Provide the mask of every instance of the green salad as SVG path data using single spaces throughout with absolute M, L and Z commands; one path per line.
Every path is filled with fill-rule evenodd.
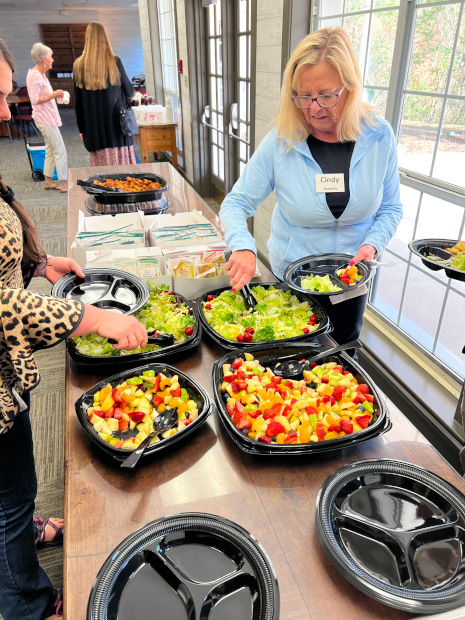
M 330 278 L 328 274 L 324 276 L 313 275 L 302 278 L 300 285 L 302 287 L 300 288 L 311 291 L 316 291 L 322 293 L 326 293 L 337 292 L 342 290 L 342 288 L 332 283 Z
M 252 291 L 258 303 L 254 309 L 247 310 L 240 292 L 224 291 L 217 297 L 209 295 L 203 305 L 204 316 L 211 327 L 223 337 L 229 340 L 241 342 L 257 342 L 270 341 L 290 338 L 313 332 L 319 327 L 319 319 L 314 313 L 310 304 L 306 301 L 302 302 L 289 290 L 285 291 L 273 287 L 253 286 Z
M 458 252 L 457 254 L 451 257 L 451 267 L 456 269 L 465 271 L 465 252 Z
M 185 303 L 179 303 L 175 295 L 169 291 L 169 287 L 163 285 L 158 287 L 149 281 L 150 298 L 146 305 L 133 315 L 143 324 L 149 335 L 157 331 L 173 334 L 175 338 L 175 343 L 180 343 L 187 339 L 193 332 L 194 321 Z M 90 334 L 73 338 L 77 351 L 83 355 L 108 357 L 113 356 L 129 355 L 157 350 L 161 348 L 158 344 L 149 344 L 144 347 L 131 350 L 117 350 L 109 343 L 108 339 L 95 334 Z

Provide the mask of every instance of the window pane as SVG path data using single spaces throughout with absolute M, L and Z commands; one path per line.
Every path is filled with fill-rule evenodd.
M 221 35 L 221 0 L 218 0 L 218 1 L 215 6 L 216 29 L 216 35 Z
M 416 340 L 430 350 L 433 346 L 446 289 L 444 285 L 433 280 L 425 274 L 421 273 L 417 270 L 411 268 L 407 277 L 407 282 L 406 291 L 400 324 L 400 326 Z
M 239 137 L 243 140 L 248 141 L 248 126 L 244 123 L 239 123 Z
M 379 117 L 384 118 L 386 109 L 387 97 L 387 91 L 383 91 L 375 89 L 365 89 L 364 92 L 363 99 L 372 105 L 374 110 L 374 114 Z
M 370 8 L 370 0 L 346 0 L 345 13 L 349 13 L 366 10 Z
M 239 32 L 243 32 L 247 30 L 247 26 L 248 4 L 248 0 L 241 0 L 239 4 Z
M 215 32 L 215 5 L 210 5 L 207 10 L 208 10 L 208 34 L 209 36 L 213 36 Z
M 439 148 L 436 157 L 433 172 L 434 177 L 461 187 L 465 187 L 465 102 L 449 100 L 446 105 L 446 109 L 440 139 Z
M 352 42 L 358 62 L 363 75 L 365 64 L 365 60 L 367 52 L 369 25 L 369 14 L 350 17 L 344 17 L 343 27 L 347 32 Z
M 421 196 L 420 192 L 403 185 L 401 185 L 401 201 L 403 205 L 403 216 L 395 235 L 388 244 L 389 249 L 396 252 L 407 260 L 410 258 L 410 251 L 407 245 L 415 238 L 420 238 L 414 233 L 415 229 L 419 205 Z
M 242 160 L 246 161 L 247 155 L 247 145 L 242 142 L 239 142 L 239 155 Z
M 398 15 L 398 11 L 389 11 L 372 15 L 372 20 L 370 36 L 370 44 L 368 56 L 368 65 L 365 79 L 365 83 L 371 86 L 389 86 L 393 53 L 396 33 Z
M 220 180 L 224 181 L 224 151 L 220 149 L 218 151 L 218 159 L 219 167 L 218 176 Z
M 210 39 L 210 72 L 211 74 L 215 74 L 217 73 L 216 68 L 216 58 L 215 49 L 216 39 Z
M 465 72 L 465 13 L 462 17 L 462 23 L 457 48 L 455 52 L 453 69 L 450 86 L 449 87 L 449 94 L 465 95 L 465 82 L 464 78 Z
M 406 273 L 406 263 L 387 251 L 382 254 L 382 263 L 394 263 L 388 267 L 381 266 L 377 268 L 376 279 L 372 285 L 371 304 L 392 321 L 397 324 L 402 294 L 402 284 L 404 281 Z
M 218 91 L 217 89 L 218 101 L 218 111 L 222 112 L 223 110 L 223 83 L 222 79 L 218 79 L 217 81 Z
M 321 16 L 341 14 L 343 10 L 344 0 L 326 0 L 321 3 Z
M 415 238 L 419 239 L 428 238 L 442 238 L 457 239 L 464 214 L 463 208 L 428 195 L 424 194 L 423 197 L 417 227 L 415 233 Z M 436 272 L 438 275 L 444 272 Z
M 457 373 L 465 378 L 465 357 L 462 353 L 463 342 L 465 344 L 465 321 L 456 320 L 460 317 L 465 316 L 465 298 L 450 290 L 448 297 L 444 316 L 435 353 L 439 359 L 441 359 Z
M 247 37 L 248 36 L 244 35 L 239 37 L 239 78 L 247 78 Z
M 338 18 L 324 19 L 320 20 L 320 27 L 322 28 L 327 27 L 331 27 L 342 26 L 343 21 L 341 16 L 340 18 Z
M 216 146 L 212 146 L 212 164 L 213 174 L 218 177 L 218 149 Z
M 216 86 L 217 78 L 211 76 L 210 81 L 210 102 L 211 108 L 216 109 L 217 109 L 217 101 L 216 92 L 217 84 Z
M 404 99 L 402 118 L 398 142 L 398 160 L 399 166 L 430 176 L 433 152 L 435 146 L 443 100 L 435 97 L 423 97 L 415 95 L 407 95 Z
M 378 8 L 391 7 L 398 6 L 399 4 L 398 0 L 374 0 L 373 7 L 374 8 Z
M 247 83 L 242 81 L 239 84 L 239 116 L 241 120 L 247 120 Z
M 222 73 L 222 41 L 219 37 L 217 40 L 216 38 L 217 44 L 217 73 L 220 74 Z
M 418 9 L 410 63 L 407 90 L 422 91 L 436 93 L 445 93 L 447 77 L 451 60 L 459 10 L 459 5 L 447 5 L 443 6 Z
M 213 112 L 211 116 L 211 125 L 216 128 L 218 127 L 218 114 L 215 112 Z

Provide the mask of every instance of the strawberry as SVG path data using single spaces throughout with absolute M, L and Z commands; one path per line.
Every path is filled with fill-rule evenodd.
M 119 408 L 117 408 L 116 407 L 115 412 L 113 417 L 116 419 L 121 419 L 123 414 L 123 410 Z
M 105 418 L 109 418 L 113 417 L 113 415 L 115 411 L 115 407 L 113 406 L 105 412 Z
M 318 441 L 322 441 L 324 438 L 325 432 L 323 428 L 318 428 L 318 427 L 315 429 L 315 433 L 318 439 Z
M 238 380 L 245 380 L 246 378 L 246 373 L 244 371 L 238 370 L 236 375 Z
M 292 407 L 288 405 L 286 405 L 283 410 L 282 413 L 283 416 L 288 417 L 289 413 L 292 411 Z
M 233 403 L 232 402 L 228 402 L 226 406 L 228 412 L 231 417 L 232 417 L 235 411 L 235 408 Z
M 291 389 L 293 388 L 293 385 L 291 381 L 290 380 L 286 380 L 284 384 L 287 387 Z
M 128 424 L 127 420 L 123 419 L 120 419 L 118 425 L 119 423 L 119 431 L 122 432 L 126 431 L 128 428 Z
M 365 384 L 359 384 L 356 389 L 357 389 L 357 391 L 363 394 L 365 394 L 369 393 L 369 387 Z
M 235 410 L 238 414 L 243 415 L 244 413 L 244 407 L 240 402 L 236 400 L 235 403 Z
M 233 381 L 230 385 L 231 385 L 231 391 L 234 393 L 232 394 L 236 394 L 240 391 L 238 386 L 237 382 Z
M 346 388 L 342 386 L 336 386 L 333 391 L 333 395 L 334 399 L 338 401 L 341 400 L 341 399 L 344 394 L 346 390 Z
M 145 413 L 141 411 L 133 411 L 135 412 L 131 412 L 128 414 L 130 418 L 133 422 L 137 423 L 141 422 L 144 417 L 145 417 Z
M 364 399 L 369 402 L 373 402 L 374 400 L 374 396 L 370 394 L 364 394 Z
M 170 390 L 170 394 L 174 397 L 180 397 L 181 395 L 181 389 L 179 385 L 177 388 L 173 389 Z
M 101 418 L 104 418 L 105 416 L 103 412 L 99 410 L 94 409 L 93 411 L 93 415 L 95 415 Z
M 261 435 L 263 436 L 259 436 L 257 440 L 264 443 L 271 443 L 272 441 L 271 437 L 265 436 L 267 435 Z
M 333 424 L 328 426 L 327 431 L 328 433 L 333 431 L 338 433 L 341 432 L 342 429 L 340 423 L 336 424 Z
M 248 385 L 246 381 L 237 381 L 237 386 L 239 389 L 239 391 L 246 390 Z M 233 385 L 232 383 L 231 385 Z
M 291 431 L 289 435 L 284 439 L 284 443 L 286 444 L 293 443 L 297 443 L 298 437 L 298 435 L 296 431 Z
M 285 429 L 284 427 L 281 423 L 273 421 L 274 422 L 269 423 L 268 427 L 267 428 L 266 433 L 268 437 L 273 437 L 281 433 L 285 433 Z
M 157 407 L 164 403 L 164 399 L 161 397 L 157 395 L 153 398 L 153 403 L 155 407 Z
M 365 416 L 357 416 L 356 418 L 356 422 L 363 428 L 367 428 L 368 425 L 371 419 L 371 416 L 367 415 L 363 415 Z
M 251 428 L 252 424 L 251 420 L 245 417 L 243 417 L 238 421 L 237 426 L 237 428 L 240 430 Z
M 238 358 L 236 358 L 233 362 L 230 367 L 232 370 L 236 370 L 241 367 L 243 362 L 242 359 Z
M 329 379 L 326 377 L 322 377 L 321 380 L 322 383 L 329 383 Z
M 267 420 L 280 414 L 280 413 L 282 409 L 282 405 L 279 403 L 275 403 L 268 409 L 266 409 L 263 415 L 264 419 Z
M 317 410 L 313 407 L 309 406 L 305 408 L 306 413 L 309 415 L 317 415 Z
M 339 424 L 340 424 L 341 430 L 342 431 L 346 433 L 346 435 L 354 433 L 353 432 L 353 423 L 348 420 L 342 419 Z
M 236 376 L 237 375 L 228 375 L 223 377 L 223 380 L 228 383 L 231 383 L 235 380 Z

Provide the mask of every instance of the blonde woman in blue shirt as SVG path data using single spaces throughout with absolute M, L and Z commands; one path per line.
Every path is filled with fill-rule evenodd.
M 308 255 L 327 253 L 350 253 L 354 265 L 380 254 L 394 234 L 402 216 L 402 206 L 400 200 L 395 137 L 389 123 L 373 115 L 371 106 L 362 100 L 363 83 L 353 47 L 345 30 L 336 27 L 323 29 L 306 36 L 293 52 L 285 71 L 279 107 L 274 129 L 267 134 L 246 166 L 240 178 L 223 202 L 220 216 L 232 255 L 226 266 L 233 290 L 238 290 L 249 281 L 255 272 L 256 260 L 255 240 L 248 231 L 246 221 L 273 190 L 276 194 L 276 202 L 271 221 L 271 234 L 267 244 L 271 267 L 277 278 L 282 278 L 286 267 L 294 261 Z M 338 296 L 318 297 L 334 324 L 333 338 L 341 344 L 359 337 L 368 293 L 362 289 Z

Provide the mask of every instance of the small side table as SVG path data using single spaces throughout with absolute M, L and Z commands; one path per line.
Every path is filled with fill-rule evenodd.
M 144 163 L 148 163 L 148 156 L 150 152 L 166 151 L 170 151 L 172 155 L 172 163 L 175 169 L 178 170 L 177 161 L 176 131 L 177 123 L 169 123 L 167 124 L 145 125 L 139 125 L 139 134 L 133 137 L 141 149 Z

